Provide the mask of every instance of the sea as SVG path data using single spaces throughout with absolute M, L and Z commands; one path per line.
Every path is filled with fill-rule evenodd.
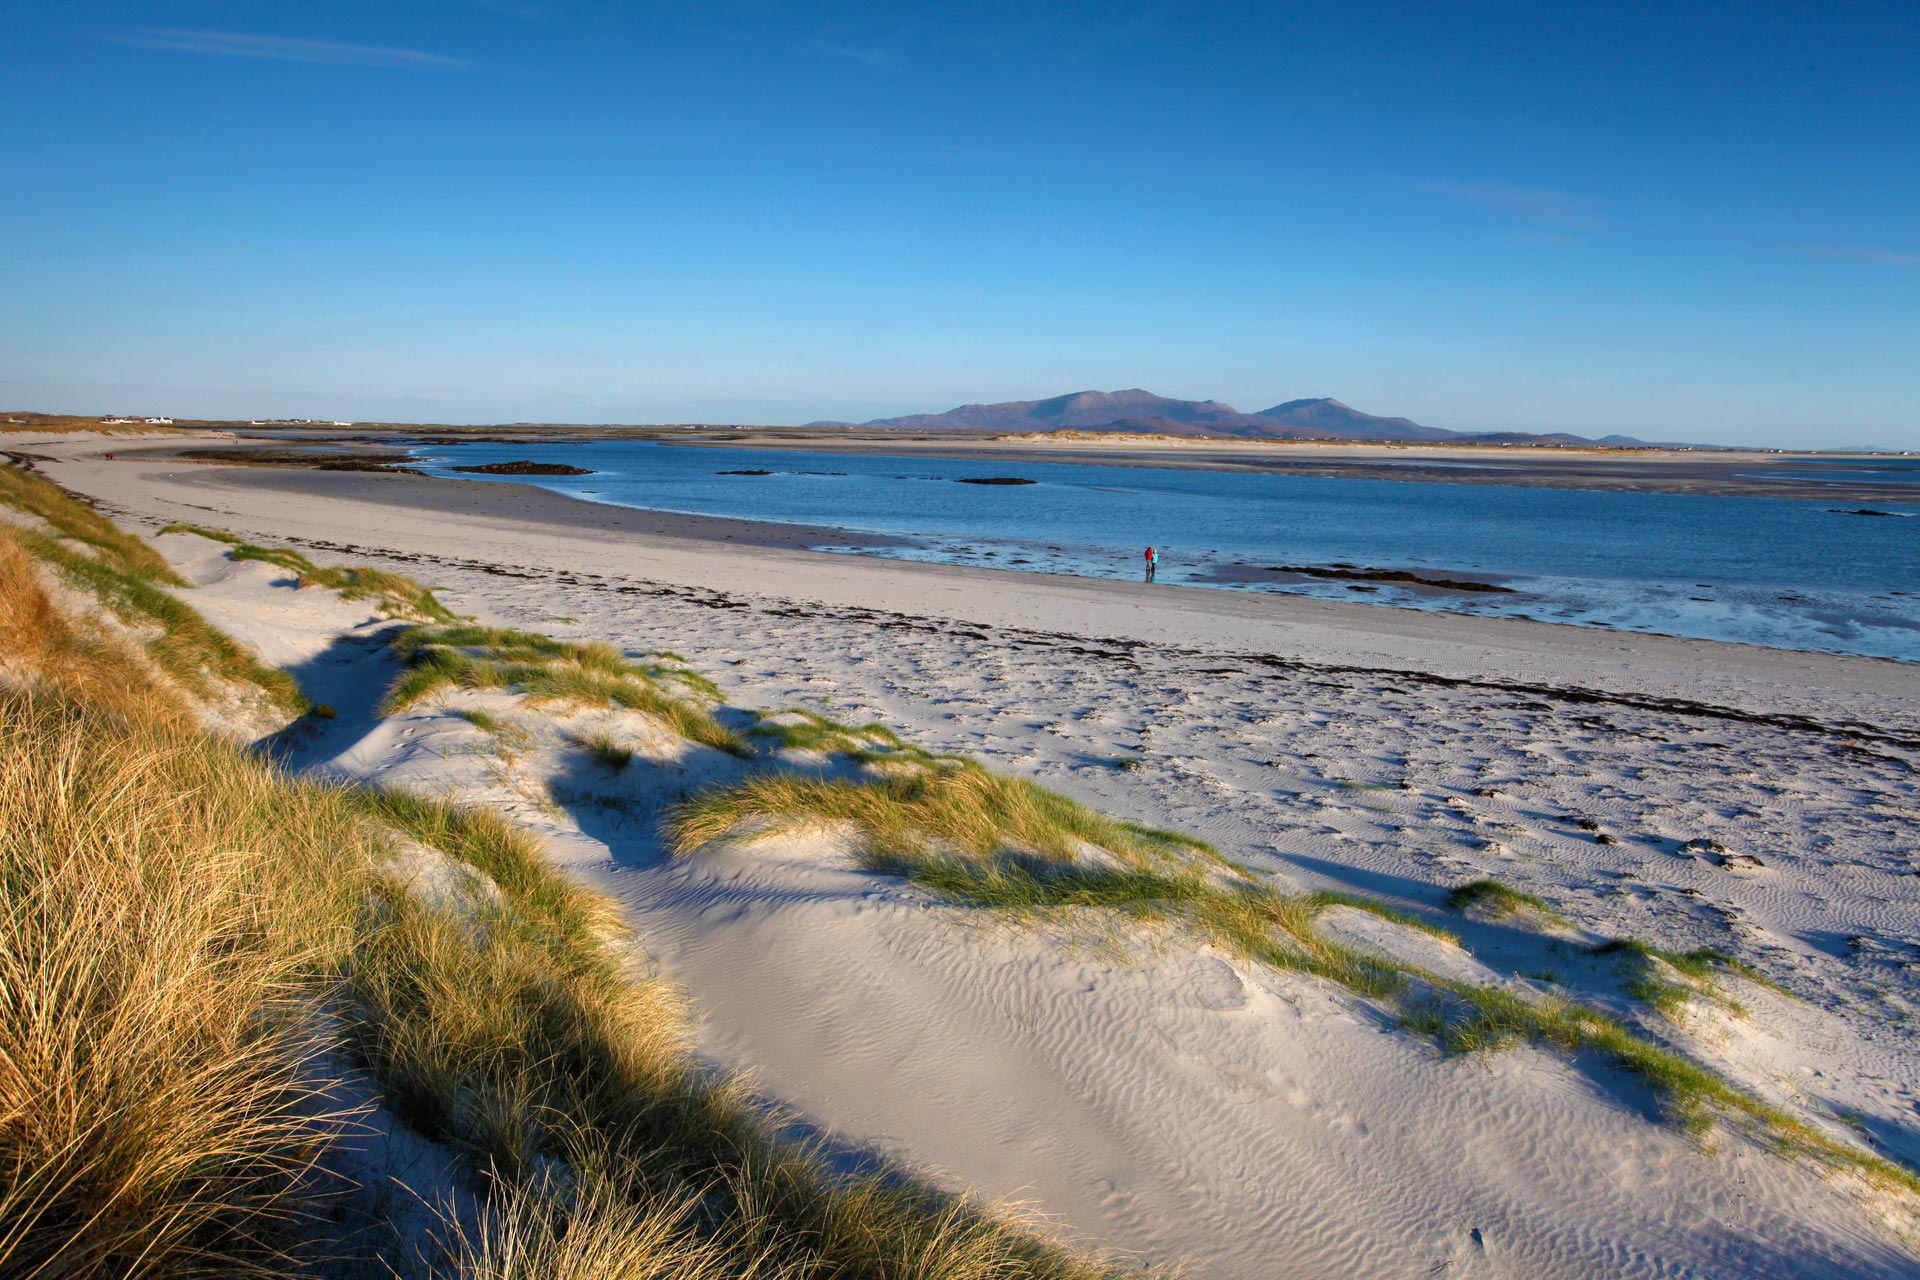
M 536 486 L 600 504 L 818 526 L 817 550 L 1039 573 L 1139 580 L 1146 545 L 1159 550 L 1159 583 L 1359 602 L 1379 606 L 1498 616 L 1920 662 L 1920 457 L 1766 460 L 1753 473 L 1830 483 L 1872 481 L 1900 486 L 1902 501 L 1788 499 L 1295 476 L 1271 473 L 685 446 L 649 440 L 540 444 L 484 442 L 421 446 L 414 466 L 448 476 L 452 467 L 525 459 L 588 467 L 594 474 L 575 477 L 462 477 Z M 1507 588 L 1489 593 L 1366 578 L 1375 569 Z M 880 545 L 834 536 L 833 530 L 880 537 Z M 1302 568 L 1355 576 L 1318 577 L 1276 571 Z M 989 477 L 1027 480 L 1027 484 L 964 483 Z

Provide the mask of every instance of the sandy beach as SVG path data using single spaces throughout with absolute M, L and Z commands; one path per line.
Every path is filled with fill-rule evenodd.
M 1661 1034 L 1773 1105 L 1914 1167 L 1920 1160 L 1920 851 L 1915 850 L 1920 669 L 1906 664 L 1516 621 L 812 553 L 806 529 L 594 506 L 528 487 L 394 475 L 188 465 L 91 438 L 9 438 L 45 474 L 144 533 L 179 520 L 301 549 L 318 561 L 398 567 L 485 622 L 684 655 L 739 708 L 797 707 L 891 726 L 929 750 L 960 751 L 1134 822 L 1191 831 L 1264 880 L 1373 896 L 1457 931 L 1461 947 L 1352 911 L 1328 927 L 1434 970 L 1545 990 L 1612 989 L 1605 939 L 1725 952 L 1778 986 L 1728 977 L 1732 1001 L 1694 1000 Z M 197 605 L 339 707 L 340 717 L 299 749 L 311 767 L 436 787 L 516 811 L 548 837 L 554 859 L 620 899 L 657 965 L 695 1000 L 702 1049 L 850 1153 L 874 1152 L 991 1196 L 1029 1201 L 1064 1233 L 1199 1276 L 1899 1276 L 1915 1272 L 1909 1211 L 1880 1192 L 1724 1126 L 1703 1139 L 1659 1118 L 1644 1085 L 1603 1064 L 1520 1046 L 1492 1056 L 1446 1056 L 1343 990 L 1170 937 L 1083 937 L 984 922 L 847 861 L 829 836 L 736 841 L 691 858 L 664 858 L 651 805 L 710 766 L 678 757 L 631 809 L 532 804 L 478 762 L 471 725 L 443 705 L 377 718 L 370 704 L 393 670 L 364 619 L 299 601 L 263 566 L 228 566 L 206 540 L 171 534 L 159 544 L 203 584 Z M 1445 906 L 1449 889 L 1490 876 L 1549 903 L 1558 922 L 1480 919 Z

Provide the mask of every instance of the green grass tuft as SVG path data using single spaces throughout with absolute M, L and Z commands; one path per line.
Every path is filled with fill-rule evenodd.
M 1788 990 L 1751 965 L 1714 948 L 1699 948 L 1683 953 L 1664 950 L 1636 939 L 1616 938 L 1602 943 L 1591 949 L 1594 955 L 1615 955 L 1631 959 L 1632 968 L 1627 987 L 1627 995 L 1650 1004 L 1666 1017 L 1675 1017 L 1696 993 L 1718 1001 L 1740 1016 L 1745 1014 L 1745 1008 L 1722 991 L 1714 979 L 1727 972 L 1735 973 L 1781 995 L 1792 995 Z M 1669 970 L 1691 981 L 1679 983 L 1667 976 Z
M 609 733 L 601 732 L 587 735 L 577 735 L 572 739 L 576 744 L 585 748 L 604 766 L 616 773 L 625 770 L 631 763 L 635 754 L 633 746 L 617 741 Z
M 1523 892 L 1494 879 L 1481 879 L 1453 889 L 1448 895 L 1447 906 L 1461 912 L 1476 908 L 1489 919 L 1502 919 L 1523 912 L 1531 912 L 1557 924 L 1567 924 L 1566 918 L 1544 900 L 1535 895 Z
M 718 722 L 708 704 L 718 698 L 717 687 L 697 672 L 658 661 L 629 659 L 605 642 L 570 642 L 526 632 L 466 624 L 411 627 L 395 639 L 394 648 L 409 664 L 388 691 L 382 708 L 393 715 L 444 689 L 513 689 L 533 699 L 639 711 L 657 718 L 682 737 L 744 758 L 752 753 L 744 737 Z
M 291 548 L 271 548 L 250 544 L 232 534 L 191 524 L 175 523 L 162 528 L 161 533 L 185 532 L 230 545 L 229 557 L 236 562 L 257 561 L 272 564 L 295 574 L 298 588 L 317 586 L 332 590 L 346 600 L 369 600 L 389 616 L 405 620 L 453 624 L 461 620 L 443 605 L 429 589 L 402 574 L 365 567 L 319 567 Z

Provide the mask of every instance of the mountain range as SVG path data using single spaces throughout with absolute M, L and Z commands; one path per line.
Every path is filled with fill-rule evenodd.
M 807 425 L 935 432 L 948 431 L 1035 432 L 1074 430 L 1274 439 L 1599 445 L 1630 447 L 1648 443 L 1625 435 L 1609 435 L 1596 440 L 1568 433 L 1464 432 L 1419 424 L 1403 417 L 1384 417 L 1360 411 L 1332 398 L 1296 399 L 1249 414 L 1221 402 L 1170 399 L 1137 388 L 1110 392 L 1084 391 L 1042 400 L 963 405 L 946 412 L 878 419 L 863 423 L 820 422 Z

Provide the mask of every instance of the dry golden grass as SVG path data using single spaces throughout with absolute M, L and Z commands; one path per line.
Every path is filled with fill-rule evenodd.
M 307 1175 L 319 1136 L 311 1116 L 315 1083 L 301 1080 L 313 1005 L 350 948 L 359 887 L 370 865 L 375 838 L 335 793 L 290 784 L 259 763 L 181 723 L 139 725 L 28 695 L 0 693 L 0 882 L 7 889 L 0 919 L 0 1271 L 13 1276 L 110 1277 L 204 1273 L 271 1275 L 285 1270 L 282 1248 L 314 1199 Z
M 503 1189 L 496 1211 L 485 1218 L 476 1233 L 462 1234 L 444 1265 L 433 1273 L 434 1280 L 732 1280 L 743 1275 L 726 1249 L 701 1238 L 695 1226 L 698 1205 L 690 1197 L 677 1203 L 664 1197 L 656 1204 L 641 1206 L 627 1201 L 604 1183 L 596 1182 L 579 1191 L 543 1186 Z
M 176 690 L 160 684 L 145 657 L 130 642 L 106 635 L 98 627 L 79 627 L 55 606 L 42 583 L 39 569 L 12 528 L 0 522 L 0 673 L 16 685 L 38 689 L 87 706 L 111 710 L 126 716 L 156 721 L 180 719 L 189 715 L 187 700 Z
M 15 679 L 56 691 L 90 706 L 114 706 L 126 712 L 155 716 L 183 714 L 193 698 L 261 695 L 271 707 L 291 716 L 307 708 L 297 682 L 282 671 L 264 666 L 251 653 L 213 626 L 170 589 L 187 585 L 145 541 L 126 533 L 56 485 L 11 466 L 0 466 L 0 516 L 10 512 L 15 519 L 0 518 L 0 637 L 0 661 Z M 112 619 L 69 617 L 55 606 L 45 587 L 56 580 Z

